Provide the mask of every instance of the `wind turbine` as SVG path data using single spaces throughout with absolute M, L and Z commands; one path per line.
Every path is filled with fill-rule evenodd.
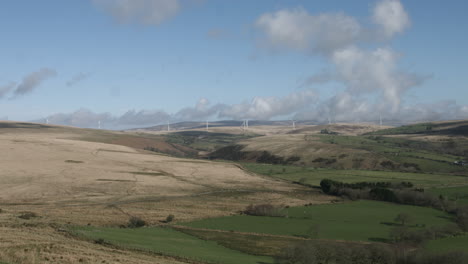
M 167 122 L 167 130 L 169 133 L 170 129 L 170 125 L 168 120 Z
M 49 120 L 50 119 L 46 118 L 46 124 L 49 124 Z
M 292 121 L 292 126 L 294 131 L 296 128 L 295 122 L 297 121 L 294 120 L 290 120 Z
M 99 119 L 98 124 L 98 129 L 101 129 L 101 121 Z
M 206 131 L 208 131 L 209 127 L 209 123 L 207 119 L 206 124 Z
M 382 121 L 382 115 L 380 114 L 379 113 L 380 123 L 379 122 L 381 128 L 383 122 Z

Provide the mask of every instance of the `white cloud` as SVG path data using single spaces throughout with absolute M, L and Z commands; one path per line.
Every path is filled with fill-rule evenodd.
M 216 117 L 216 116 L 223 107 L 223 105 L 218 104 L 211 106 L 209 100 L 205 98 L 201 98 L 194 107 L 186 107 L 177 112 L 174 117 L 175 120 L 186 121 L 201 121 L 209 119 Z
M 167 121 L 170 119 L 170 115 L 165 112 L 161 110 L 143 110 L 139 111 L 131 110 L 125 113 L 121 116 L 115 119 L 115 125 L 122 126 L 137 126 L 152 125 Z
M 316 92 L 309 90 L 295 92 L 281 98 L 271 96 L 267 97 L 254 97 L 251 102 L 247 102 L 226 106 L 221 110 L 219 115 L 221 118 L 244 119 L 255 119 L 264 120 L 293 114 L 302 110 L 312 105 L 318 98 Z
M 94 4 L 100 7 L 105 11 L 109 13 L 121 23 L 131 23 L 135 22 L 148 25 L 158 25 L 177 14 L 180 9 L 180 4 L 178 0 L 93 0 Z
M 382 28 L 383 31 L 378 31 L 383 33 L 385 37 L 390 38 L 396 34 L 401 33 L 410 26 L 410 20 L 409 16 L 405 10 L 403 6 L 399 0 L 381 0 L 375 7 L 373 11 L 373 21 Z
M 369 51 L 354 47 L 350 47 L 333 53 L 331 60 L 335 66 L 337 74 L 336 78 L 340 81 L 344 83 L 348 91 L 354 95 L 367 94 L 376 92 L 381 94 L 394 113 L 400 107 L 402 95 L 409 89 L 421 83 L 424 79 L 424 77 L 414 74 L 403 72 L 397 70 L 397 61 L 400 55 L 388 48 L 379 48 Z
M 260 16 L 256 21 L 255 26 L 263 32 L 267 42 L 274 47 L 281 48 L 290 48 L 305 51 L 310 51 L 322 53 L 328 53 L 331 51 L 345 47 L 357 41 L 360 37 L 362 29 L 360 25 L 354 18 L 341 13 L 331 13 L 312 15 L 302 8 L 281 10 L 273 13 L 267 13 Z
M 313 54 L 318 54 L 324 57 L 332 67 L 308 78 L 301 86 L 321 84 L 333 81 L 342 83 L 347 94 L 352 97 L 381 96 L 380 108 L 390 108 L 391 112 L 396 112 L 400 109 L 403 97 L 409 89 L 422 83 L 426 77 L 403 71 L 398 69 L 398 62 L 401 55 L 387 47 L 374 47 L 383 40 L 387 40 L 398 33 L 402 33 L 410 24 L 409 17 L 401 3 L 397 0 L 382 0 L 375 5 L 372 16 L 373 21 L 380 27 L 376 30 L 372 25 L 359 23 L 357 19 L 342 13 L 330 13 L 310 14 L 304 8 L 286 9 L 261 15 L 255 22 L 256 27 L 262 34 L 267 44 L 271 47 L 300 51 L 308 55 Z

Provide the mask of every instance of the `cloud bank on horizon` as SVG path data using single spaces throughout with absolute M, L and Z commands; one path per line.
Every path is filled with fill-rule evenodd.
M 315 56 L 327 61 L 327 68 L 321 72 L 310 75 L 299 90 L 282 97 L 268 96 L 257 96 L 248 101 L 230 105 L 220 103 L 212 104 L 205 98 L 200 99 L 195 106 L 184 108 L 174 113 L 168 113 L 162 110 L 131 110 L 118 117 L 109 113 L 95 113 L 89 110 L 81 109 L 73 113 L 52 115 L 47 118 L 53 123 L 85 127 L 95 127 L 98 121 L 111 128 L 148 126 L 167 122 L 186 121 L 197 121 L 221 119 L 267 119 L 290 118 L 323 122 L 330 120 L 337 122 L 376 122 L 381 114 L 387 120 L 403 122 L 464 118 L 468 118 L 468 106 L 457 105 L 455 101 L 436 102 L 429 104 L 409 105 L 405 103 L 405 98 L 411 89 L 422 84 L 432 76 L 403 70 L 399 65 L 399 60 L 403 55 L 391 48 L 391 41 L 406 31 L 411 25 L 410 16 L 399 0 L 379 0 L 373 7 L 367 23 L 362 23 L 356 18 L 341 12 L 313 14 L 301 7 L 280 10 L 259 15 L 251 24 L 257 38 L 257 49 L 277 52 L 294 52 L 311 57 Z M 157 26 L 176 15 L 180 11 L 181 3 L 176 0 L 92 0 L 95 5 L 122 23 L 137 23 Z M 19 85 L 10 84 L 0 87 L 0 97 L 12 91 L 15 96 L 29 93 L 43 81 L 57 73 L 49 69 L 43 69 L 26 77 Z M 339 83 L 345 88 L 331 97 L 322 99 L 314 87 L 327 83 Z M 70 86 L 86 78 L 86 74 L 79 74 L 66 84 Z

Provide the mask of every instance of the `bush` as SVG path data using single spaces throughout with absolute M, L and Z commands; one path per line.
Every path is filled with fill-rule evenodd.
M 458 208 L 456 212 L 456 220 L 458 225 L 463 231 L 467 232 L 468 230 L 468 206 L 466 206 L 464 207 Z
M 174 220 L 175 216 L 171 214 L 167 216 L 165 220 L 166 223 L 172 222 Z
M 19 218 L 28 220 L 32 218 L 38 217 L 39 216 L 35 213 L 33 212 L 29 212 L 29 211 L 27 212 L 23 212 L 17 217 Z
M 248 215 L 257 216 L 262 216 L 279 217 L 283 217 L 286 215 L 285 214 L 281 212 L 280 208 L 274 206 L 270 204 L 261 204 L 259 205 L 250 205 L 245 209 L 243 213 Z
M 132 216 L 129 220 L 127 227 L 132 228 L 137 228 L 142 227 L 146 225 L 146 222 L 140 218 L 138 217 Z
M 393 202 L 397 203 L 398 201 L 398 199 L 393 191 L 389 189 L 383 188 L 374 188 L 369 192 L 371 199 L 376 200 L 382 201 Z
M 401 223 L 401 225 L 405 226 L 406 224 L 410 222 L 412 218 L 411 217 L 411 216 L 405 213 L 401 213 L 399 214 L 398 214 L 394 220 L 397 222 Z

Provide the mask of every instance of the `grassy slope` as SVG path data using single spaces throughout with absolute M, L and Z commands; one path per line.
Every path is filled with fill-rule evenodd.
M 221 147 L 231 144 L 233 144 L 238 141 L 254 137 L 259 135 L 251 134 L 246 135 L 242 134 L 234 134 L 220 133 L 200 131 L 185 131 L 179 132 L 172 133 L 165 135 L 166 141 L 170 143 L 173 143 L 190 147 L 199 151 L 213 151 Z
M 452 165 L 453 161 L 458 160 L 458 156 L 448 154 L 440 143 L 426 142 L 419 141 L 401 138 L 396 138 L 377 136 L 342 136 L 320 135 L 316 135 L 322 142 L 326 143 L 335 144 L 347 148 L 365 150 L 392 161 L 401 164 L 405 163 L 418 165 L 417 171 L 426 172 L 453 173 L 461 174 L 466 173 L 468 169 Z
M 438 195 L 442 195 L 449 198 L 451 200 L 456 200 L 458 204 L 463 205 L 461 204 L 468 205 L 468 186 L 460 186 L 458 187 L 437 188 L 436 188 L 429 190 L 430 192 Z
M 154 227 L 150 228 L 127 229 L 98 227 L 76 227 L 73 231 L 77 234 L 93 240 L 102 239 L 107 243 L 109 243 L 126 248 L 131 248 L 149 251 L 166 255 L 180 257 L 210 263 L 218 263 L 235 264 L 239 263 L 252 264 L 261 262 L 264 263 L 271 263 L 270 257 L 253 256 L 223 247 L 212 241 L 205 241 L 197 238 L 171 229 Z
M 380 135 L 409 134 L 438 134 L 455 135 L 459 135 L 466 134 L 468 123 L 468 121 L 455 121 L 439 122 L 421 123 L 386 129 L 384 129 L 369 133 L 369 134 Z
M 432 251 L 437 252 L 463 251 L 468 252 L 468 235 L 464 235 L 466 236 L 450 237 L 442 239 L 429 241 L 426 246 L 426 248 Z
M 284 209 L 290 218 L 270 217 L 259 217 L 243 215 L 202 220 L 183 224 L 190 227 L 225 230 L 232 230 L 244 232 L 264 233 L 278 235 L 303 236 L 307 236 L 311 229 L 318 229 L 318 238 L 329 239 L 366 241 L 384 241 L 389 238 L 389 230 L 396 225 L 393 221 L 396 215 L 402 212 L 406 213 L 412 216 L 413 220 L 412 225 L 416 225 L 437 226 L 451 224 L 451 216 L 439 211 L 433 209 L 413 206 L 397 205 L 388 203 L 371 201 L 359 201 L 341 204 L 321 205 Z
M 356 182 L 369 181 L 373 182 L 384 181 L 395 181 L 393 182 L 409 181 L 420 187 L 435 187 L 461 185 L 468 185 L 468 177 L 436 174 L 409 173 L 386 171 L 352 170 L 315 169 L 317 168 L 280 165 L 276 165 L 252 163 L 240 163 L 244 168 L 255 173 L 266 175 L 290 181 L 299 181 L 302 179 L 304 183 L 316 186 L 319 186 L 320 181 L 325 178 L 351 183 Z

